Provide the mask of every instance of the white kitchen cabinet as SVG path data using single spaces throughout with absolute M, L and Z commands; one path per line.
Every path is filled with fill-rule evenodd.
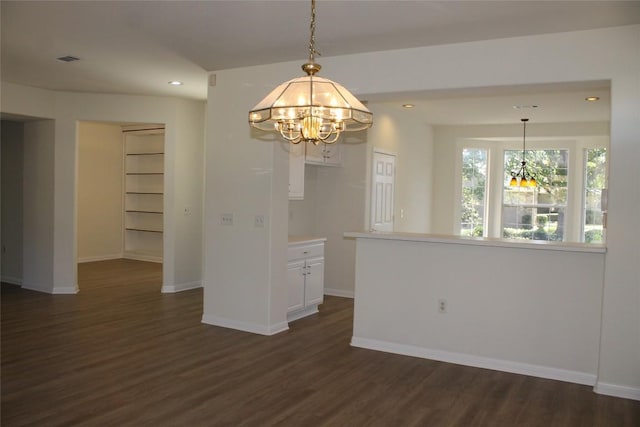
M 305 143 L 300 143 L 298 144 L 289 144 L 289 200 L 302 200 L 304 197 L 305 162 Z
M 307 142 L 306 146 L 305 163 L 312 164 L 330 166 L 340 166 L 342 163 L 342 147 L 340 141 L 332 144 L 319 143 L 318 146 Z
M 312 239 L 305 241 L 298 241 L 289 244 L 287 271 L 288 293 L 287 321 L 292 321 L 318 312 L 318 305 L 323 302 L 324 292 L 324 239 Z

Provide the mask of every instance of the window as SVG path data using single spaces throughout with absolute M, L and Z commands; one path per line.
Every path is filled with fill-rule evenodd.
M 488 150 L 484 149 L 470 148 L 464 148 L 462 152 L 462 189 L 460 234 L 466 236 L 484 236 L 486 212 L 486 197 L 488 154 Z
M 568 150 L 537 150 L 527 151 L 525 158 L 527 164 L 535 174 L 538 186 L 534 187 L 511 187 L 509 183 L 511 178 L 510 172 L 518 168 L 522 159 L 522 151 L 510 150 L 504 150 L 504 165 L 505 177 L 503 189 L 502 228 L 502 237 L 515 239 L 561 241 L 565 239 L 565 225 L 568 196 L 568 176 L 569 154 Z
M 606 184 L 606 148 L 593 148 L 591 149 L 585 149 L 585 163 L 583 219 L 583 241 L 589 243 L 603 243 L 603 215 L 601 199 L 603 190 Z

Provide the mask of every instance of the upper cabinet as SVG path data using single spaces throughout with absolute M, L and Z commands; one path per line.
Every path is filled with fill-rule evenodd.
M 317 145 L 311 144 L 306 144 L 306 152 L 305 163 L 310 164 L 333 166 L 340 166 L 342 163 L 342 147 L 340 142 L 332 144 L 327 144 L 321 143 Z

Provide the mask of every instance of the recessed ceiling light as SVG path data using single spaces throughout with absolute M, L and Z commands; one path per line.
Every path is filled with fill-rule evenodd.
M 514 105 L 513 108 L 519 110 L 535 109 L 539 107 L 538 105 Z
M 70 55 L 64 55 L 66 56 L 57 57 L 56 60 L 63 62 L 72 62 L 80 60 L 80 58 Z
M 415 106 L 414 104 L 406 103 L 408 104 L 403 104 L 402 107 L 405 108 L 414 108 Z
M 586 97 L 585 100 L 589 102 L 594 102 L 599 100 L 600 98 L 596 96 L 588 96 L 590 97 Z
M 183 85 L 183 82 L 179 81 L 175 81 L 175 80 L 173 81 L 169 81 L 168 84 L 175 86 L 179 86 Z

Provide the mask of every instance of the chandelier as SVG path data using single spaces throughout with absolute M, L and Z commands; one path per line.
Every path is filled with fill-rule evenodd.
M 320 142 L 328 144 L 336 142 L 342 132 L 365 130 L 373 125 L 373 115 L 360 101 L 341 85 L 330 80 L 315 76 L 322 67 L 315 62 L 315 54 L 321 55 L 315 48 L 315 0 L 311 0 L 311 14 L 309 52 L 308 62 L 302 65 L 302 70 L 308 75 L 280 84 L 249 112 L 249 123 L 254 127 L 262 130 L 279 132 L 282 137 L 294 144 L 302 142 L 310 142 L 317 146 Z
M 526 124 L 529 119 L 527 118 L 522 118 L 521 120 L 523 124 L 523 142 L 522 159 L 520 168 L 516 171 L 512 171 L 511 174 L 510 186 L 531 187 L 536 187 L 537 183 L 535 178 L 535 174 L 530 172 L 525 159 L 525 155 L 526 151 L 525 147 L 526 133 Z

